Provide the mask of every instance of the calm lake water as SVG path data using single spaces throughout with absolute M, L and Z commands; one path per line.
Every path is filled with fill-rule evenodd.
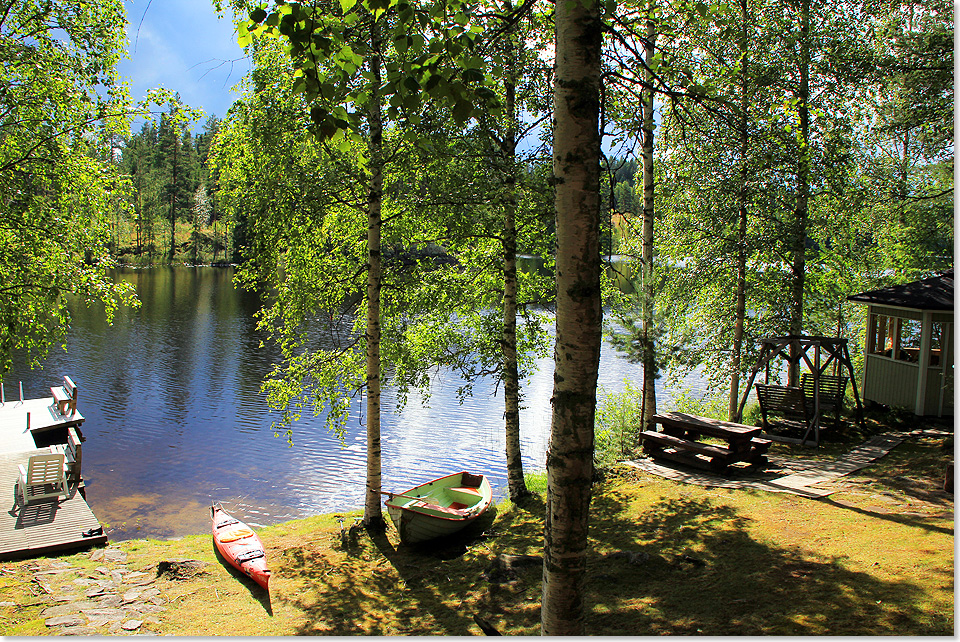
M 254 313 L 259 307 L 258 297 L 234 289 L 232 268 L 174 268 L 119 271 L 118 277 L 135 285 L 143 307 L 121 313 L 112 326 L 106 325 L 101 309 L 75 307 L 66 350 L 54 349 L 41 370 L 9 373 L 4 381 L 9 399 L 22 380 L 25 398 L 49 396 L 49 388 L 68 374 L 79 387 L 78 408 L 84 417 L 83 475 L 87 483 L 87 500 L 114 541 L 139 537 L 171 538 L 208 531 L 210 501 L 220 501 L 230 511 L 255 526 L 361 507 L 365 474 L 365 437 L 357 399 L 344 445 L 324 429 L 321 419 L 306 416 L 296 424 L 293 447 L 270 429 L 277 415 L 268 410 L 259 391 L 261 381 L 278 359 L 277 350 L 259 347 L 263 336 L 255 330 Z M 398 414 L 393 389 L 383 390 L 383 488 L 399 491 L 435 476 L 464 469 L 486 473 L 502 497 L 505 483 L 502 394 L 494 394 L 493 380 L 479 382 L 472 397 L 461 406 L 455 397 L 460 378 L 443 371 L 432 383 L 429 406 L 425 408 L 415 394 Z M 527 470 L 543 469 L 550 424 L 553 356 L 540 360 L 538 372 L 524 385 L 525 407 L 521 418 L 524 465 Z M 622 390 L 625 379 L 639 386 L 643 370 L 605 345 L 601 356 L 600 385 L 607 391 Z M 676 390 L 658 389 L 659 408 L 668 408 Z M 695 376 L 683 384 L 698 393 L 701 383 Z

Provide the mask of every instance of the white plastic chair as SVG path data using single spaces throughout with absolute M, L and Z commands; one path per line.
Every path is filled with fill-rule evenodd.
M 30 456 L 26 470 L 23 465 L 18 465 L 19 471 L 19 477 L 16 483 L 16 494 L 22 506 L 31 502 L 52 497 L 60 497 L 69 498 L 69 493 L 66 481 L 65 458 L 64 454 L 44 454 Z

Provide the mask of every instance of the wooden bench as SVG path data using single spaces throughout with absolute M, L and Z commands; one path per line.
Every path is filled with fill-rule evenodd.
M 765 454 L 771 444 L 770 440 L 759 438 L 761 428 L 676 412 L 656 414 L 652 419 L 663 427 L 662 431 L 643 431 L 640 436 L 645 452 L 654 457 L 660 457 L 718 471 L 723 470 L 732 464 L 741 461 L 760 467 L 768 463 Z M 701 436 L 713 437 L 727 441 L 727 447 L 698 441 Z
M 71 426 L 67 430 L 67 443 L 62 445 L 57 445 L 53 446 L 54 451 L 63 454 L 65 458 L 66 470 L 66 479 L 68 486 L 76 487 L 80 487 L 82 493 L 82 475 L 81 471 L 82 457 L 82 440 L 75 428 Z
M 71 416 L 76 412 L 77 396 L 78 391 L 76 386 L 69 376 L 63 376 L 63 385 L 50 388 L 53 398 L 53 404 L 61 416 L 68 416 L 68 409 Z

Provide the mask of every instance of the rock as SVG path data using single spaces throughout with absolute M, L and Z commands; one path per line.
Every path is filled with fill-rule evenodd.
M 113 617 L 93 617 L 88 619 L 88 626 L 95 627 L 95 628 L 102 627 L 108 624 L 121 621 L 123 616 L 122 616 L 111 618 Z
M 118 608 L 123 605 L 123 601 L 120 596 L 113 594 L 106 594 L 96 599 L 98 607 L 105 608 Z
M 616 560 L 622 560 L 635 565 L 642 564 L 649 561 L 651 557 L 648 553 L 641 551 L 636 552 L 632 551 L 619 551 L 607 554 L 603 556 L 603 559 Z
M 81 609 L 82 614 L 88 617 L 94 618 L 98 617 L 114 619 L 122 618 L 125 614 L 124 610 L 117 608 L 90 608 L 88 609 Z
M 535 566 L 542 566 L 542 558 L 538 556 L 524 555 L 514 555 L 500 554 L 492 561 L 491 566 L 486 569 L 482 575 L 486 580 L 492 583 L 501 584 L 507 583 L 516 579 L 519 575 L 517 569 Z
M 85 608 L 96 608 L 96 603 L 89 601 L 61 604 L 47 608 L 40 614 L 44 617 L 55 617 L 74 614 L 78 611 L 81 611 Z
M 122 629 L 128 631 L 134 631 L 139 629 L 143 624 L 143 620 L 128 620 L 122 624 Z
M 103 549 L 103 556 L 105 560 L 120 563 L 126 562 L 128 558 L 127 553 L 119 549 L 113 548 Z
M 124 582 L 131 583 L 135 580 L 146 577 L 149 575 L 143 572 L 137 571 L 132 571 L 125 574 L 124 578 Z
M 45 624 L 47 627 L 66 626 L 79 626 L 84 624 L 84 620 L 75 614 L 73 615 L 66 615 L 49 618 L 45 620 Z
M 184 580 L 206 572 L 204 570 L 208 563 L 199 560 L 189 559 L 182 559 L 180 560 L 165 560 L 158 563 L 157 570 L 157 577 L 162 577 L 172 580 Z
M 105 590 L 100 587 L 95 587 L 88 589 L 85 593 L 86 598 L 92 598 L 100 596 L 105 594 Z
M 130 589 L 124 593 L 122 598 L 124 603 L 133 602 L 137 600 L 141 597 L 142 591 L 137 589 Z
M 93 628 L 86 626 L 70 626 L 62 628 L 59 632 L 60 635 L 67 636 L 88 636 L 97 635 L 98 632 Z

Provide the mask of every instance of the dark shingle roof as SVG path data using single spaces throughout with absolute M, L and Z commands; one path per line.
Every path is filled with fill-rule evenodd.
M 954 298 L 953 269 L 944 274 L 901 285 L 866 292 L 846 297 L 851 301 L 880 305 L 888 305 L 906 308 L 939 311 L 954 310 Z

